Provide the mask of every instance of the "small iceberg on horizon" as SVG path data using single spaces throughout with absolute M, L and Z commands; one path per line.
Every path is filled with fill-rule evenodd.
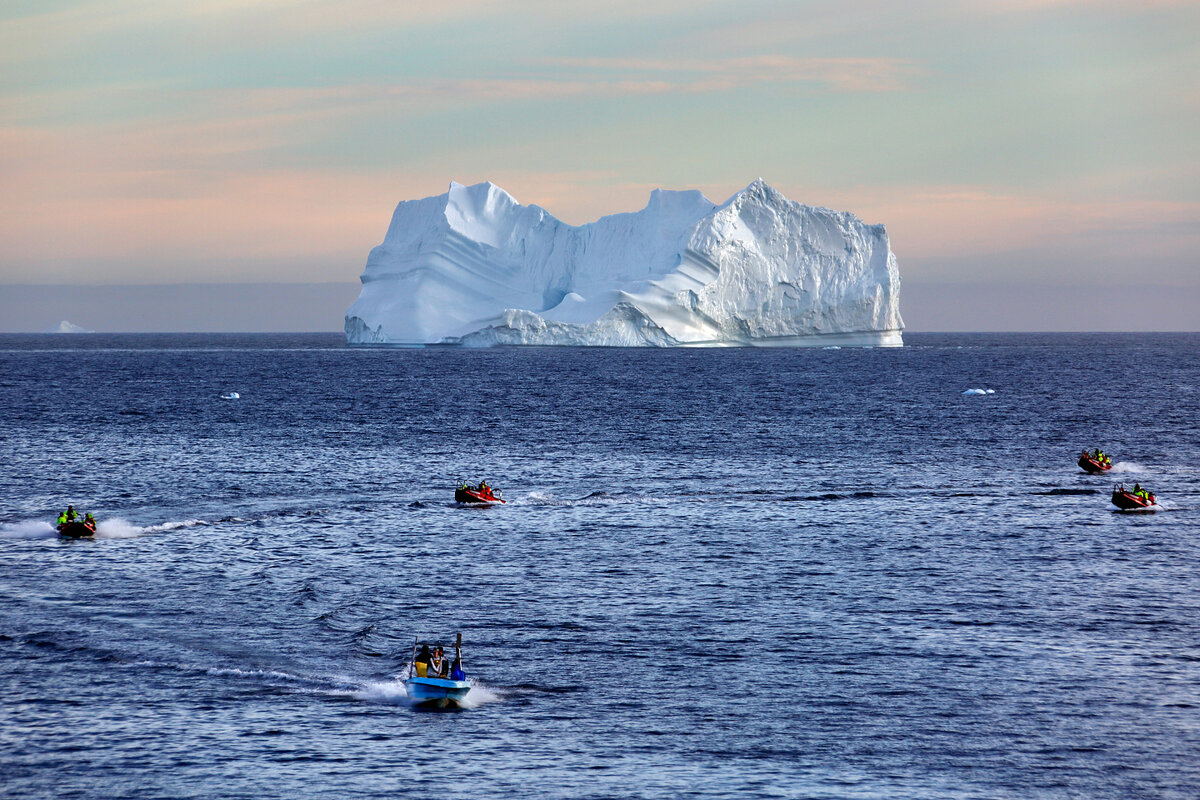
M 48 334 L 90 334 L 96 332 L 77 325 L 66 320 L 62 320 L 58 325 L 43 331 Z
M 988 395 L 996 393 L 994 389 L 970 388 L 962 392 L 962 396 L 969 396 Z
M 225 392 L 220 395 L 220 399 L 227 400 L 235 400 L 240 399 L 240 394 L 237 392 Z

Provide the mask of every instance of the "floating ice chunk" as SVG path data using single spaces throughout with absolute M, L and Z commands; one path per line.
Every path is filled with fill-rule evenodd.
M 962 395 L 966 396 L 981 395 L 986 395 L 987 393 L 985 389 L 979 388 L 970 388 L 962 392 Z
M 221 394 L 219 398 L 226 400 L 235 400 L 240 399 L 240 394 L 237 392 L 227 392 Z

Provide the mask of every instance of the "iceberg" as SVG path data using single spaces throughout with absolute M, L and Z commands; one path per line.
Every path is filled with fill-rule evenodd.
M 371 250 L 361 279 L 362 291 L 345 315 L 345 335 L 349 344 L 427 345 L 751 346 L 900 346 L 903 326 L 899 311 L 900 276 L 884 225 L 867 225 L 852 214 L 795 203 L 759 179 L 718 206 L 696 191 L 655 190 L 642 211 L 607 216 L 583 226 L 567 225 L 537 205 L 523 205 L 490 181 L 469 187 L 454 182 L 443 195 L 398 203 L 383 243 Z
M 70 322 L 66 320 L 62 320 L 59 324 L 44 331 L 45 333 L 56 334 L 71 334 L 94 333 L 94 331 L 89 330 Z

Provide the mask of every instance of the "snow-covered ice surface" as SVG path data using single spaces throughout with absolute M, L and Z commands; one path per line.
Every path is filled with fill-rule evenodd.
M 655 190 L 643 211 L 607 216 L 583 226 L 569 226 L 536 205 L 524 206 L 491 182 L 468 187 L 452 182 L 447 194 L 399 203 L 383 243 L 371 251 L 362 278 L 362 291 L 345 316 L 346 339 L 351 344 L 510 344 L 627 346 L 769 346 L 900 345 L 903 325 L 899 311 L 900 275 L 883 225 L 866 225 L 852 214 L 794 203 L 759 179 L 718 206 L 696 191 Z

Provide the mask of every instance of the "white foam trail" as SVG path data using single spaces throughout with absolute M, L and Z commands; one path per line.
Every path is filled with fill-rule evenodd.
M 514 503 L 538 505 L 565 505 L 565 502 L 542 492 L 535 491 L 518 500 Z
M 367 682 L 358 690 L 351 695 L 356 699 L 374 703 L 397 705 L 411 705 L 412 703 L 402 680 L 396 679 L 390 681 L 374 682 Z
M 373 703 L 410 706 L 415 704 L 408 694 L 403 679 L 396 678 L 390 681 L 367 682 L 358 690 L 351 695 L 356 699 Z M 503 701 L 503 695 L 473 680 L 471 688 L 459 705 L 463 708 L 474 709 L 487 703 Z
M 476 708 L 484 704 L 494 702 L 499 702 L 503 700 L 503 696 L 499 693 L 473 680 L 471 689 L 463 700 L 461 705 L 466 708 Z
M 0 524 L 0 539 L 33 539 L 52 538 L 57 535 L 57 530 L 53 525 L 43 520 L 25 520 L 16 522 Z
M 96 537 L 118 539 L 125 538 L 133 538 L 141 535 L 144 529 L 121 518 L 112 518 L 97 522 Z
M 209 524 L 207 521 L 198 519 L 187 519 L 187 520 L 168 522 L 156 525 L 148 526 L 142 529 L 143 532 L 154 532 L 167 531 L 204 525 Z
M 1110 473 L 1142 473 L 1146 471 L 1146 468 L 1133 462 L 1115 462 L 1111 468 Z
M 134 538 L 145 534 L 173 530 L 207 524 L 204 520 L 192 519 L 168 522 L 149 526 L 138 526 L 122 518 L 117 517 L 98 521 L 96 537 L 113 539 Z
M 559 498 L 542 492 L 535 491 L 518 500 L 514 500 L 512 504 L 527 505 L 555 506 L 600 505 L 614 505 L 623 503 L 642 502 L 650 502 L 654 498 L 634 497 L 624 496 L 617 498 L 604 493 L 595 493 L 582 497 Z

